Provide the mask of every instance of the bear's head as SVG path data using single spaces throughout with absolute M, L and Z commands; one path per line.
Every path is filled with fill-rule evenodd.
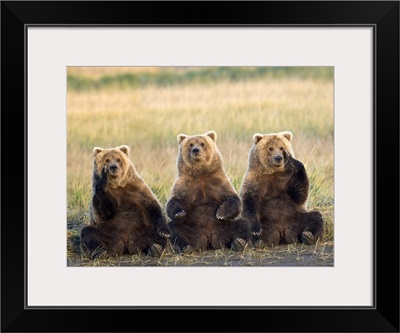
M 107 171 L 110 181 L 115 180 L 116 181 L 125 178 L 129 171 L 133 166 L 128 156 L 130 151 L 129 146 L 123 145 L 115 148 L 111 148 L 107 149 L 96 147 L 93 149 L 94 163 L 94 171 L 97 176 L 101 176 L 103 169 Z
M 292 148 L 291 141 L 293 136 L 291 132 L 287 131 L 275 133 L 265 134 L 257 133 L 253 135 L 253 139 L 254 145 L 250 153 L 250 163 L 253 167 L 262 168 L 266 173 L 271 173 L 285 170 L 285 165 L 287 161 L 287 151 L 294 158 L 294 153 Z
M 179 134 L 177 138 L 179 146 L 178 161 L 177 165 L 180 172 L 184 172 L 192 174 L 198 174 L 212 172 L 217 168 L 222 166 L 222 158 L 216 144 L 217 135 L 215 131 L 209 131 L 203 134 L 193 135 Z

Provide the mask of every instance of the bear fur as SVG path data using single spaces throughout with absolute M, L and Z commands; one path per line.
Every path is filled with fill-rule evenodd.
M 309 193 L 309 180 L 304 165 L 295 158 L 291 143 L 293 135 L 288 131 L 278 133 L 262 134 L 256 133 L 253 137 L 254 144 L 249 153 L 247 170 L 239 192 L 243 205 L 243 211 L 242 216 L 249 221 L 252 234 L 252 244 L 257 247 L 270 246 L 300 242 L 311 244 L 315 243 L 323 234 L 323 219 L 320 211 L 307 211 L 307 204 Z
M 167 244 L 167 239 L 170 235 L 165 217 L 162 212 L 161 206 L 156 197 L 148 186 L 136 171 L 134 166 L 129 157 L 129 147 L 124 145 L 114 148 L 106 149 L 95 147 L 93 151 L 92 197 L 90 211 L 90 225 L 81 229 L 81 249 L 83 254 L 91 258 L 97 257 L 104 252 L 110 256 L 117 256 L 128 254 L 148 253 L 153 256 L 159 256 Z
M 237 251 L 243 250 L 250 239 L 251 235 L 247 221 L 240 218 L 242 204 L 239 196 L 230 181 L 224 170 L 222 157 L 216 145 L 217 135 L 215 131 L 209 131 L 205 134 L 193 135 L 179 134 L 177 138 L 179 146 L 177 162 L 177 176 L 173 185 L 166 207 L 166 213 L 170 220 L 169 227 L 171 234 L 171 242 L 175 249 L 179 253 L 223 248 L 227 247 Z

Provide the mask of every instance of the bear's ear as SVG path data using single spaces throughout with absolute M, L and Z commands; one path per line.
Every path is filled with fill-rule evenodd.
M 253 135 L 253 141 L 256 145 L 263 137 L 263 134 L 257 133 Z
M 286 131 L 279 133 L 284 136 L 288 141 L 291 141 L 293 136 L 292 132 Z
M 216 143 L 217 135 L 215 131 L 214 131 L 209 131 L 206 133 L 204 134 L 212 138 L 214 142 L 215 141 Z
M 177 137 L 178 144 L 180 144 L 182 140 L 183 140 L 189 136 L 185 134 L 179 134 Z
M 95 147 L 93 150 L 93 155 L 94 157 L 99 153 L 104 150 L 103 148 Z
M 128 156 L 130 152 L 130 150 L 128 146 L 126 145 L 121 145 L 123 146 L 119 146 L 117 149 L 121 150 L 123 152 Z

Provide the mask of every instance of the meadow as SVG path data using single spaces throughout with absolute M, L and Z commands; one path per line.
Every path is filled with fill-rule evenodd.
M 334 149 L 333 68 L 245 68 L 184 67 L 180 68 L 146 67 L 133 68 L 117 67 L 69 67 L 68 71 L 67 118 L 67 258 L 69 266 L 161 265 L 267 265 L 273 263 L 285 265 L 316 264 L 306 256 L 314 256 L 319 265 L 333 265 L 334 217 Z M 205 133 L 210 130 L 217 131 L 217 144 L 224 159 L 225 170 L 238 191 L 247 166 L 248 154 L 253 144 L 252 137 L 254 133 L 268 133 L 288 130 L 293 133 L 292 145 L 297 159 L 303 162 L 307 170 L 311 184 L 308 208 L 321 210 L 326 226 L 325 237 L 314 247 L 308 247 L 298 244 L 263 251 L 248 249 L 242 254 L 232 253 L 228 250 L 194 255 L 176 255 L 167 251 L 160 259 L 153 259 L 143 255 L 122 258 L 91 261 L 81 258 L 78 245 L 80 228 L 89 223 L 89 210 L 93 156 L 92 151 L 95 146 L 109 148 L 125 144 L 131 148 L 130 157 L 138 172 L 154 192 L 164 209 L 176 174 L 176 161 L 178 149 L 177 135 L 183 133 L 188 135 Z M 294 262 L 284 260 L 285 255 Z

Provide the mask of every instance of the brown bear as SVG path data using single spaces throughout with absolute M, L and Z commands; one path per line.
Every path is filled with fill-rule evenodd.
M 153 192 L 139 175 L 129 157 L 129 146 L 123 145 L 115 148 L 106 149 L 95 147 L 93 151 L 92 197 L 90 211 L 90 225 L 81 229 L 81 249 L 83 254 L 91 258 L 96 258 L 104 252 L 110 256 L 118 256 L 126 254 L 137 254 L 141 253 L 159 256 L 167 244 L 167 240 L 170 235 L 165 217 L 162 212 L 161 206 Z
M 295 159 L 291 143 L 293 135 L 288 131 L 278 133 L 264 134 L 255 133 L 253 137 L 254 144 L 249 153 L 247 170 L 240 189 L 240 195 L 243 205 L 243 211 L 242 216 L 249 221 L 252 234 L 252 244 L 257 247 L 270 246 L 299 242 L 303 242 L 307 244 L 313 244 L 323 235 L 323 219 L 320 211 L 307 211 L 307 204 L 309 193 L 309 180 L 304 166 L 300 161 Z
M 224 170 L 222 156 L 216 144 L 217 135 L 215 131 L 209 131 L 205 134 L 193 135 L 179 134 L 177 138 L 179 146 L 177 162 L 177 176 L 173 185 L 166 207 L 166 214 L 170 218 L 169 227 L 171 234 L 171 242 L 178 253 L 213 249 L 230 248 L 239 252 L 245 248 L 251 236 L 250 230 L 247 221 L 240 218 L 242 204 L 239 196 L 229 179 Z

